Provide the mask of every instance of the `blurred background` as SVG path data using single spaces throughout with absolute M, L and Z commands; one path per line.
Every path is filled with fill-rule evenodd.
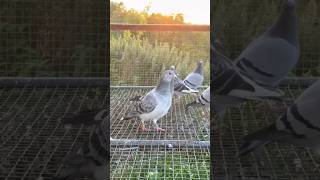
M 233 59 L 238 57 L 243 49 L 256 37 L 266 30 L 280 12 L 280 7 L 282 0 L 264 0 L 260 1 L 254 0 L 239 0 L 235 1 L 231 0 L 214 0 L 214 4 L 211 9 L 213 21 L 215 29 L 214 31 L 225 47 L 227 55 Z M 291 77 L 298 76 L 303 77 L 320 76 L 320 33 L 319 29 L 320 17 L 320 2 L 316 0 L 297 0 L 297 10 L 299 31 L 300 49 L 300 58 L 296 68 L 290 75 Z
M 99 77 L 106 76 L 107 71 L 106 60 L 106 31 L 105 24 L 106 8 L 101 7 L 104 1 L 97 2 L 84 0 L 80 0 L 76 3 L 72 0 L 67 0 L 63 2 L 55 0 L 50 1 L 34 0 L 30 1 L 20 0 L 2 0 L 0 4 L 0 72 L 1 76 L 30 77 L 42 77 L 46 76 L 57 77 Z
M 254 152 L 242 157 L 237 156 L 238 150 L 243 142 L 242 139 L 245 135 L 256 131 L 273 123 L 285 113 L 286 107 L 290 106 L 297 97 L 311 84 L 320 77 L 320 33 L 319 29 L 320 17 L 320 2 L 316 0 L 296 0 L 296 5 L 298 20 L 298 34 L 300 45 L 300 58 L 295 69 L 288 76 L 293 81 L 284 81 L 280 84 L 280 88 L 285 92 L 285 103 L 277 103 L 273 101 L 269 101 L 257 102 L 253 101 L 243 103 L 236 107 L 228 108 L 224 121 L 223 127 L 219 128 L 215 128 L 218 120 L 211 117 L 211 128 L 214 132 L 211 137 L 213 173 L 213 179 L 241 179 L 245 180 L 252 179 L 309 179 L 311 180 L 320 178 L 319 160 L 319 156 L 313 153 L 308 149 L 291 145 L 279 143 L 271 143 Z M 211 7 L 211 24 L 214 28 L 213 34 L 220 40 L 225 48 L 224 53 L 233 60 L 237 58 L 240 54 L 251 41 L 267 30 L 274 20 L 279 14 L 284 0 L 215 0 Z

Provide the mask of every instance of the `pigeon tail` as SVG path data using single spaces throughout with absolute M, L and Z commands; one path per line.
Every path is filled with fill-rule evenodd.
M 248 135 L 243 138 L 243 142 L 240 148 L 239 149 L 238 156 L 242 156 L 247 154 L 253 151 L 259 147 L 263 145 L 267 144 L 271 142 L 273 136 L 276 134 L 277 130 L 276 126 L 277 125 L 273 124 L 260 130 L 254 133 Z
M 132 119 L 136 117 L 138 117 L 139 113 L 135 111 L 130 111 L 126 116 L 121 118 L 121 120 L 128 120 Z
M 187 111 L 193 106 L 200 106 L 199 103 L 195 102 L 197 101 L 192 101 L 194 102 L 191 102 L 187 104 L 186 103 L 185 111 Z
M 100 124 L 105 117 L 109 114 L 108 109 L 104 109 L 100 108 L 102 109 L 85 110 L 77 113 L 72 117 L 66 117 L 62 119 L 61 118 L 61 123 L 64 124 L 76 124 L 93 125 Z
M 226 107 L 221 105 L 214 105 L 213 103 L 214 108 L 213 108 L 216 112 L 218 115 L 220 121 L 223 121 L 226 110 Z

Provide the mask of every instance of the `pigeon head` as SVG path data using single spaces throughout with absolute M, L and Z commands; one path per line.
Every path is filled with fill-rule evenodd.
M 211 45 L 211 59 L 212 69 L 211 78 L 212 80 L 216 78 L 219 75 L 227 70 L 232 64 L 232 62 L 225 56 L 216 50 L 215 46 L 213 45 Z
M 165 94 L 172 93 L 172 91 L 174 84 L 173 86 L 174 82 L 174 79 L 177 77 L 174 71 L 170 70 L 167 70 L 162 74 L 159 85 L 156 88 L 157 91 L 161 94 Z
M 169 70 L 172 70 L 175 74 L 176 76 L 180 76 L 179 75 L 176 70 L 175 66 L 171 65 L 173 66 L 170 66 Z
M 282 6 L 282 8 L 281 12 L 279 16 L 270 28 L 266 31 L 266 35 L 273 37 L 280 38 L 285 40 L 297 47 L 298 47 L 297 26 L 297 19 L 295 10 L 296 8 L 296 1 L 294 0 L 285 0 Z
M 288 0 L 284 1 L 284 5 L 283 3 L 284 8 L 289 8 L 294 9 L 296 5 L 296 1 L 295 3 L 296 0 Z
M 197 67 L 194 72 L 195 73 L 197 73 L 203 75 L 203 61 L 201 60 L 200 59 L 197 63 Z

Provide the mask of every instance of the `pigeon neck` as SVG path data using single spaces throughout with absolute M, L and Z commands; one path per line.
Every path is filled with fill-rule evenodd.
M 159 85 L 156 87 L 156 91 L 160 94 L 163 95 L 167 95 L 171 93 L 171 83 L 174 81 L 167 82 L 169 81 L 161 80 Z
M 298 46 L 297 39 L 297 22 L 295 10 L 295 7 L 289 6 L 284 6 L 279 17 L 271 27 L 269 30 L 267 30 L 266 34 L 272 37 L 276 37 L 284 39 L 291 43 L 293 45 L 297 47 Z
M 201 75 L 203 74 L 203 65 L 202 64 L 198 64 L 196 69 L 195 69 L 194 73 L 197 73 Z

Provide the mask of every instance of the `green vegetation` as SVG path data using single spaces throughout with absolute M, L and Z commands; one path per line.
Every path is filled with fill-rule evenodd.
M 150 180 L 161 179 L 165 178 L 168 179 L 208 179 L 210 172 L 210 161 L 209 153 L 196 153 L 189 157 L 191 152 L 188 152 L 189 156 L 183 152 L 176 154 L 177 152 L 173 152 L 174 154 L 167 152 L 166 156 L 159 156 L 160 152 L 157 154 L 152 157 L 152 154 L 148 154 L 143 156 L 139 154 L 134 155 L 134 162 L 129 161 L 128 163 L 121 162 L 119 161 L 116 168 L 112 171 L 112 177 L 116 178 L 131 179 L 146 179 Z
M 279 14 L 281 2 L 280 0 L 215 0 L 214 4 L 212 7 L 214 25 L 216 34 L 221 40 L 225 46 L 227 52 L 232 58 L 236 58 L 239 54 L 253 38 L 257 37 L 260 34 L 268 27 Z M 320 2 L 316 0 L 304 0 L 302 1 L 297 1 L 297 12 L 299 19 L 299 33 L 301 56 L 297 68 L 290 76 L 320 76 L 320 38 L 319 23 Z

